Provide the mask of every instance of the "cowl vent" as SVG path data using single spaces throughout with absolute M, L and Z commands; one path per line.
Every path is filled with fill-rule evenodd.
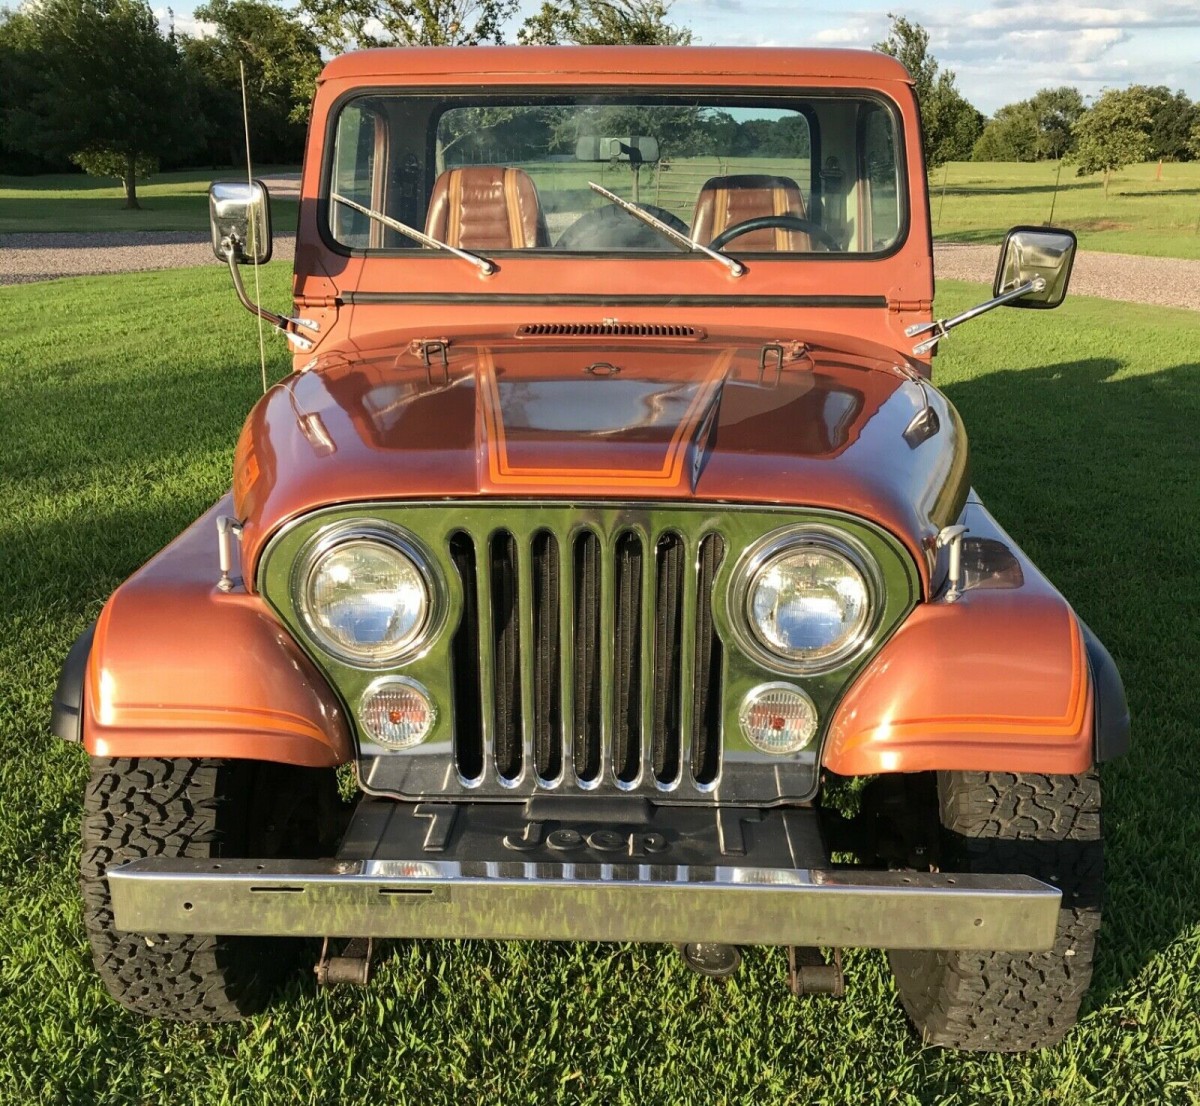
M 544 338 L 556 339 L 635 338 L 658 340 L 685 341 L 702 341 L 706 336 L 704 329 L 682 324 L 597 322 L 593 323 L 562 323 L 547 322 L 523 324 L 517 328 L 515 336 L 520 339 Z

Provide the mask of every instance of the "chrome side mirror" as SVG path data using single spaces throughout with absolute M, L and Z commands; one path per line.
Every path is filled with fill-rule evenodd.
M 1007 306 L 1026 308 L 1050 309 L 1059 306 L 1066 296 L 1077 246 L 1076 235 L 1069 230 L 1044 227 L 1013 227 L 1006 236 L 1001 251 L 993 287 L 993 297 L 999 297 L 1012 290 L 1027 284 L 1033 284 L 1033 289 L 1007 302 Z
M 265 184 L 255 180 L 248 182 L 214 182 L 209 188 L 209 203 L 212 247 L 216 257 L 223 262 L 231 259 L 239 264 L 255 263 L 261 265 L 270 259 L 272 252 L 272 240 L 269 195 Z

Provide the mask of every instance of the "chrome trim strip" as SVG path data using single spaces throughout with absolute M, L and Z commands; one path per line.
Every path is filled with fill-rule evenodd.
M 946 949 L 1041 950 L 1053 945 L 1061 898 L 1059 890 L 1026 876 L 739 867 L 694 867 L 632 863 L 547 864 L 522 861 L 305 861 L 145 858 L 108 871 L 116 929 L 137 932 L 318 936 L 333 934 L 359 936 L 669 942 L 709 940 L 741 944 Z
M 673 782 L 662 785 L 665 790 L 672 790 L 687 782 L 693 782 L 693 737 L 695 706 L 695 672 L 700 542 L 692 531 L 681 535 L 684 545 L 681 627 L 679 740 L 679 768 Z
M 600 748 L 597 786 L 618 786 L 614 762 L 615 696 L 615 615 L 616 599 L 615 588 L 617 548 L 622 531 L 618 529 L 610 534 L 596 534 L 600 551 L 600 616 L 599 620 L 600 682 Z
M 536 644 L 533 626 L 533 610 L 534 596 L 532 566 L 534 533 L 513 533 L 517 562 L 518 620 L 519 655 L 532 657 Z M 532 662 L 521 662 L 520 693 L 522 761 L 519 777 L 539 778 L 534 753 L 534 667 Z
M 574 650 L 575 644 L 574 529 L 567 529 L 565 533 L 558 534 L 560 621 L 560 681 L 562 741 L 561 745 L 563 762 L 561 775 L 562 783 L 578 787 L 579 781 L 575 765 L 574 718 Z
M 482 733 L 482 760 L 481 783 L 504 782 L 499 775 L 495 762 L 495 702 L 493 617 L 491 585 L 491 562 L 490 545 L 493 535 L 487 531 L 481 538 L 471 535 L 475 545 L 475 557 L 479 630 L 479 647 L 484 659 L 480 666 L 481 727 Z
M 653 781 L 654 676 L 655 666 L 657 560 L 656 553 L 659 532 L 648 526 L 642 530 L 643 554 L 641 653 L 640 662 L 641 670 L 640 760 L 638 777 L 633 789 L 641 788 Z

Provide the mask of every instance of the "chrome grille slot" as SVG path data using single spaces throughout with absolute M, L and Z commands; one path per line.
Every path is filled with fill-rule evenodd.
M 616 596 L 615 629 L 613 760 L 613 769 L 617 779 L 627 786 L 636 781 L 640 766 L 641 700 L 641 672 L 638 654 L 641 644 L 642 541 L 638 535 L 627 531 L 619 536 L 616 547 L 615 586 Z
M 534 713 L 534 755 L 539 779 L 547 781 L 557 781 L 563 770 L 562 747 L 560 739 L 562 718 L 559 551 L 557 539 L 546 530 L 535 535 L 532 545 L 532 573 L 533 589 L 532 608 L 534 653 L 532 658 Z
M 475 545 L 469 535 L 460 531 L 452 535 L 449 544 L 450 557 L 463 588 L 463 611 L 459 627 L 454 637 L 452 648 L 456 735 L 455 756 L 458 773 L 464 780 L 474 781 L 481 778 L 484 768 L 483 722 L 481 710 L 480 682 L 481 678 L 479 595 L 477 586 Z
M 576 536 L 574 545 L 575 561 L 574 582 L 575 616 L 574 673 L 575 677 L 573 747 L 575 773 L 580 782 L 591 783 L 597 779 L 600 771 L 601 721 L 601 642 L 600 631 L 601 609 L 601 582 L 600 541 L 594 533 L 586 532 Z
M 678 534 L 666 534 L 659 538 L 656 549 L 656 601 L 653 686 L 655 690 L 651 750 L 651 764 L 654 777 L 661 783 L 672 782 L 678 775 L 680 743 L 682 632 L 682 587 L 685 544 Z
M 671 530 L 658 532 L 627 526 L 605 534 L 588 528 L 555 533 L 543 527 L 522 533 L 504 529 L 472 535 L 460 530 L 451 536 L 449 554 L 462 586 L 462 615 L 453 640 L 454 758 L 459 776 L 473 785 L 600 787 L 655 791 L 680 786 L 706 791 L 720 776 L 723 652 L 713 619 L 713 585 L 726 548 L 722 536 L 711 532 L 697 542 Z
M 493 535 L 490 545 L 490 558 L 494 688 L 494 752 L 496 769 L 501 778 L 511 780 L 519 777 L 523 763 L 522 690 L 522 673 L 520 621 L 517 598 L 518 570 L 518 553 L 515 538 L 505 530 Z
M 713 584 L 724 554 L 724 541 L 719 534 L 709 534 L 700 542 L 696 623 L 691 747 L 692 751 L 691 771 L 696 783 L 706 786 L 715 782 L 719 768 L 721 701 L 722 646 L 713 624 Z

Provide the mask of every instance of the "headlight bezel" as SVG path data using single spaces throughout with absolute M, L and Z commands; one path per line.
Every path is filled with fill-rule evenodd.
M 734 569 L 728 596 L 728 620 L 740 649 L 767 670 L 788 676 L 806 676 L 822 674 L 843 667 L 864 652 L 874 638 L 882 612 L 883 580 L 878 563 L 865 546 L 852 535 L 821 524 L 804 523 L 771 532 L 747 548 Z M 861 626 L 830 654 L 816 659 L 797 659 L 778 652 L 763 641 L 756 631 L 752 606 L 755 582 L 774 561 L 806 547 L 813 547 L 843 558 L 863 579 L 867 597 L 867 615 Z
M 447 614 L 446 585 L 437 562 L 414 535 L 401 527 L 379 520 L 348 520 L 317 533 L 306 543 L 295 563 L 290 581 L 291 601 L 305 632 L 317 648 L 342 663 L 359 670 L 372 671 L 391 669 L 418 659 L 427 653 L 443 627 Z M 374 542 L 401 554 L 413 565 L 424 585 L 426 596 L 426 613 L 420 630 L 400 646 L 382 655 L 370 659 L 347 649 L 328 635 L 313 617 L 308 599 L 309 584 L 314 572 L 324 557 L 343 545 L 358 541 Z

